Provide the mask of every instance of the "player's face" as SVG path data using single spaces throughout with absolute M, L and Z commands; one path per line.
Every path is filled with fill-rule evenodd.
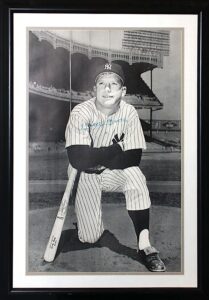
M 97 106 L 101 111 L 109 109 L 113 109 L 114 110 L 119 104 L 122 98 L 125 96 L 126 92 L 126 87 L 123 86 L 119 76 L 113 73 L 105 73 L 100 76 L 99 77 L 96 82 L 96 87 L 95 85 L 94 90 L 96 94 L 96 104 Z

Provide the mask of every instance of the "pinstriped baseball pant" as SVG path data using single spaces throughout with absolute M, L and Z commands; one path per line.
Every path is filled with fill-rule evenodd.
M 145 177 L 139 168 L 140 167 L 130 167 L 123 170 L 112 170 L 106 169 L 100 174 L 89 174 L 81 172 L 76 195 L 75 206 L 75 211 L 77 216 L 78 228 L 78 235 L 81 242 L 95 243 L 100 238 L 104 230 L 102 218 L 102 212 L 101 195 L 102 191 L 115 192 L 123 192 L 125 196 L 127 210 L 143 210 L 149 208 L 151 204 Z

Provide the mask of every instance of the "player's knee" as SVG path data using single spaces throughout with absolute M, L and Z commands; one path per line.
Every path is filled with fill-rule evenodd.
M 93 233 L 95 234 L 91 234 L 91 236 L 79 236 L 79 240 L 84 243 L 88 243 L 93 244 L 95 243 L 100 239 L 101 235 L 102 234 Z
M 100 236 L 95 236 L 90 238 L 86 241 L 89 243 L 93 244 L 97 242 L 99 240 Z

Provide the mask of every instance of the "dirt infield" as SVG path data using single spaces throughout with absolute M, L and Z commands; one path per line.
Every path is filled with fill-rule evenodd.
M 63 193 L 63 187 L 66 184 L 68 162 L 66 153 L 61 154 L 41 155 L 31 156 L 29 162 L 29 173 L 30 185 L 28 221 L 29 226 L 28 235 L 28 272 L 36 273 L 39 272 L 49 274 L 60 272 L 62 273 L 95 272 L 99 273 L 126 272 L 130 272 L 149 273 L 137 255 L 136 239 L 134 230 L 130 219 L 126 211 L 124 195 L 121 194 L 105 193 L 102 201 L 103 205 L 103 217 L 106 230 L 101 238 L 97 243 L 92 245 L 79 242 L 75 225 L 76 219 L 72 202 L 68 212 L 56 258 L 54 262 L 49 264 L 43 261 L 43 255 L 57 212 Z M 159 250 L 167 268 L 167 272 L 172 274 L 181 272 L 181 263 L 182 259 L 181 252 L 181 195 L 180 191 L 181 177 L 181 164 L 180 153 L 144 153 L 143 159 L 140 166 L 142 170 L 147 178 L 149 187 L 152 204 L 151 211 L 150 238 L 153 245 Z M 64 181 L 63 186 L 60 183 L 55 189 L 54 184 L 58 181 Z M 51 181 L 50 185 L 53 189 L 46 183 Z M 43 187 L 48 189 L 44 191 Z
M 77 272 L 109 272 L 149 272 L 141 262 L 137 255 L 136 239 L 132 224 L 124 205 L 120 204 L 109 204 L 105 203 L 103 206 L 103 215 L 105 227 L 105 232 L 99 241 L 95 244 L 82 243 L 78 240 L 76 228 L 74 224 L 76 220 L 73 207 L 70 206 L 61 238 L 56 259 L 53 263 L 47 263 L 43 261 L 43 255 L 52 227 L 57 211 L 57 207 L 33 210 L 29 212 L 28 251 L 28 272 L 46 272 L 46 274 L 57 272 L 65 273 L 70 272 L 76 273 Z M 175 207 L 157 206 L 152 206 L 151 211 L 151 221 L 150 228 L 152 244 L 159 250 L 167 268 L 167 273 L 181 272 L 181 217 L 180 208 Z

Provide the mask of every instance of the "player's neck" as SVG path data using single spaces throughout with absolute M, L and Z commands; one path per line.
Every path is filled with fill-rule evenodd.
M 118 104 L 110 108 L 106 108 L 102 107 L 99 103 L 95 102 L 95 103 L 97 110 L 98 110 L 103 114 L 107 116 L 109 116 L 117 112 L 120 106 L 120 105 L 121 104 L 117 103 Z

